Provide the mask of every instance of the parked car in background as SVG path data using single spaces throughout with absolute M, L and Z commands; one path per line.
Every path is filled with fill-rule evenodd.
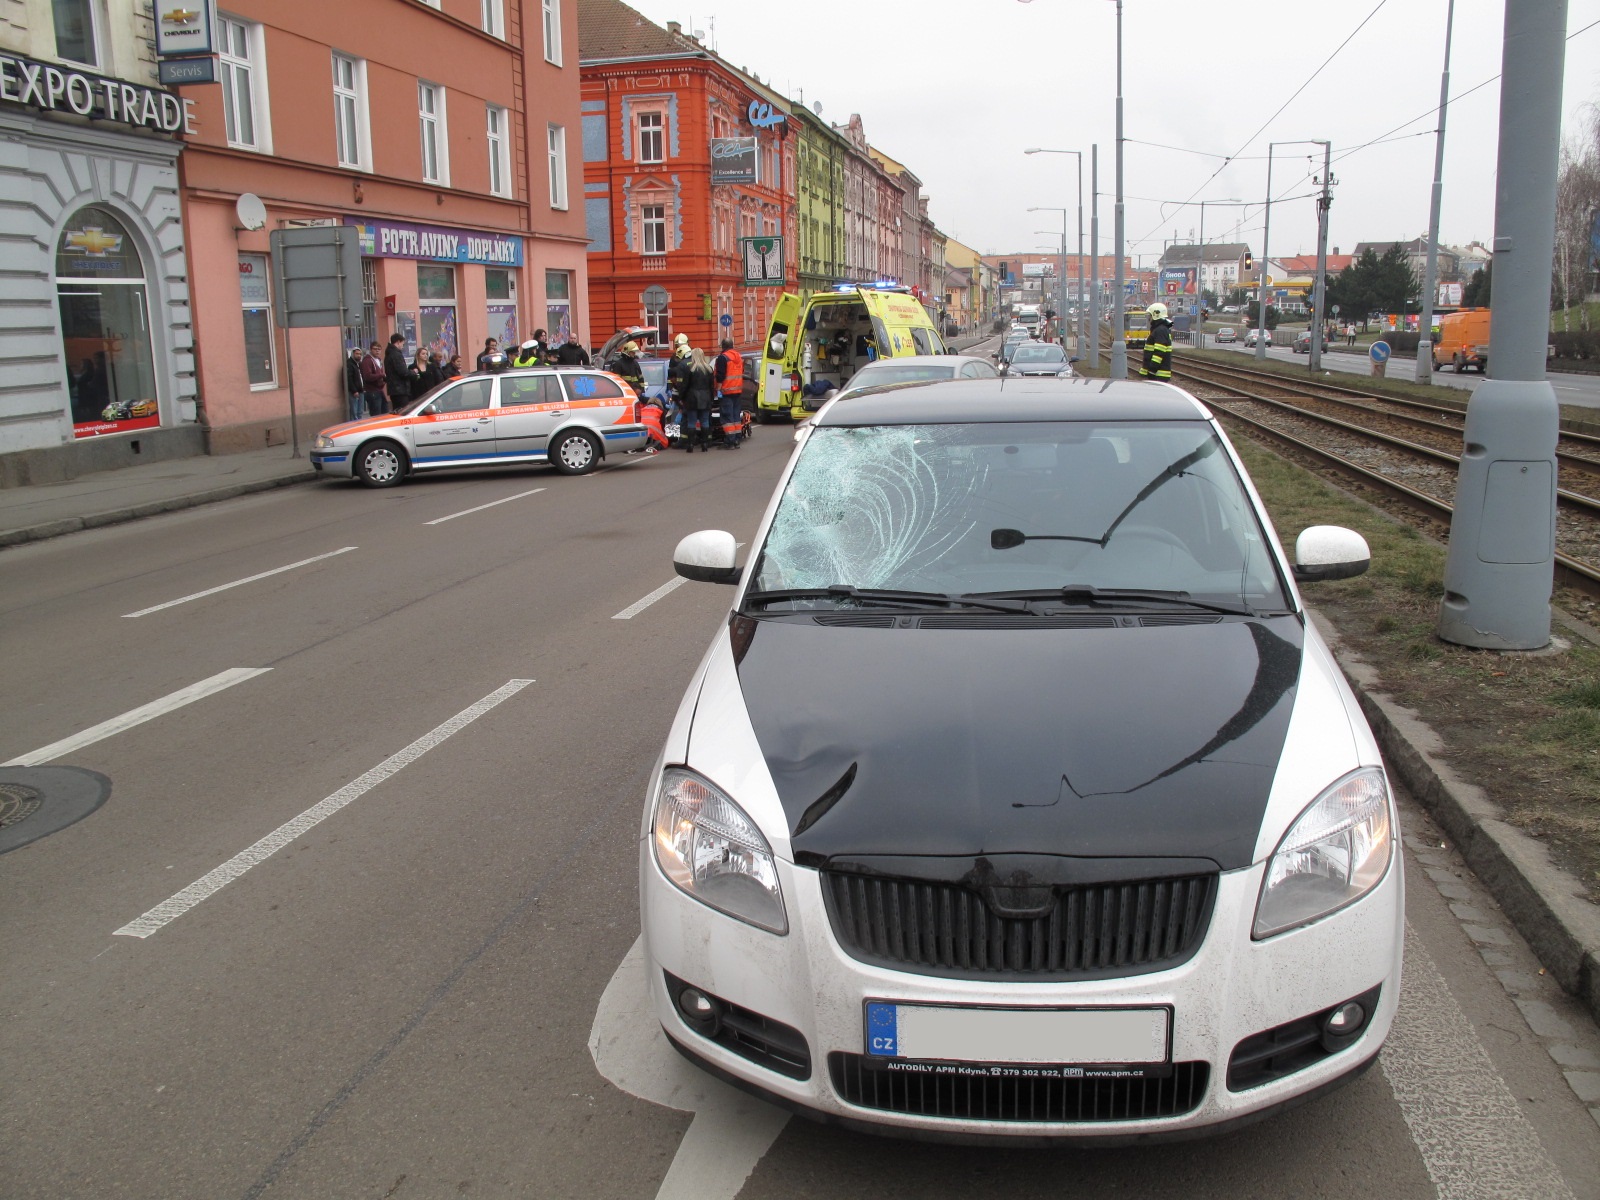
M 1257 345 L 1258 338 L 1262 331 L 1252 328 L 1247 331 L 1244 344 L 1248 347 L 1253 347 Z M 1273 343 L 1271 331 L 1267 330 L 1265 333 L 1265 344 L 1270 347 Z
M 909 1137 L 1058 1140 L 1212 1134 L 1320 1094 L 1374 1063 L 1399 1004 L 1405 897 L 1396 812 L 1376 742 L 1335 659 L 1307 615 L 1296 584 L 1364 572 L 1370 552 L 1358 533 L 1325 525 L 1302 531 L 1290 561 L 1213 414 L 1181 389 L 1125 380 L 1066 394 L 1058 380 L 949 380 L 839 398 L 810 420 L 741 565 L 734 532 L 707 529 L 684 537 L 672 557 L 681 577 L 731 587 L 731 607 L 686 691 L 650 780 L 637 845 L 648 1011 L 681 1053 L 723 1078 L 829 1120 Z
M 1231 327 L 1221 327 L 1216 332 L 1213 338 L 1214 341 L 1220 343 L 1231 343 L 1236 342 L 1237 338 L 1236 330 Z
M 1041 342 L 1037 343 L 1029 342 L 1018 346 L 1009 361 L 1002 370 L 1002 374 L 1010 376 L 1057 376 L 1070 373 L 1070 365 L 1063 346 Z
M 1309 354 L 1312 346 L 1312 334 L 1309 329 L 1298 332 L 1293 347 L 1294 353 L 1298 354 L 1302 353 Z M 1330 347 L 1330 339 L 1325 329 L 1322 338 L 1322 351 L 1327 352 Z

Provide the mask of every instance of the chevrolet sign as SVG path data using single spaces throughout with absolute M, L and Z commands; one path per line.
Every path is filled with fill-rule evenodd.
M 214 0 L 155 0 L 157 54 L 161 57 L 209 55 L 215 51 L 213 32 L 216 22 Z

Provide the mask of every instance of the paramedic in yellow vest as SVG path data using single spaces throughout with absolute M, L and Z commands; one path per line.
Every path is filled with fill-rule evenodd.
M 1172 378 L 1171 362 L 1172 358 L 1173 327 L 1164 304 L 1157 302 L 1150 305 L 1147 311 L 1150 321 L 1149 333 L 1144 345 L 1144 351 L 1140 374 L 1142 378 L 1153 379 L 1170 382 Z

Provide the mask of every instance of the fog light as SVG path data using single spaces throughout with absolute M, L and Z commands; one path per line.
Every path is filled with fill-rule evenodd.
M 1325 1031 L 1335 1037 L 1346 1037 L 1356 1032 L 1364 1025 L 1367 1015 L 1366 1011 L 1360 1003 L 1353 1001 L 1344 1004 L 1333 1010 L 1325 1020 Z
M 704 1022 L 715 1019 L 718 1013 L 718 1007 L 715 1001 L 699 990 L 693 987 L 685 987 L 678 997 L 678 1005 L 683 1014 L 691 1021 Z

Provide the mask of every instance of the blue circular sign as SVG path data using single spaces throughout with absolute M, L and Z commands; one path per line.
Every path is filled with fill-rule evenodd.
M 723 313 L 719 319 L 719 324 L 724 328 L 732 327 L 733 321 L 731 314 Z
M 1369 349 L 1369 356 L 1372 362 L 1379 364 L 1386 362 L 1392 354 L 1392 349 L 1387 342 L 1380 340 L 1373 342 Z

